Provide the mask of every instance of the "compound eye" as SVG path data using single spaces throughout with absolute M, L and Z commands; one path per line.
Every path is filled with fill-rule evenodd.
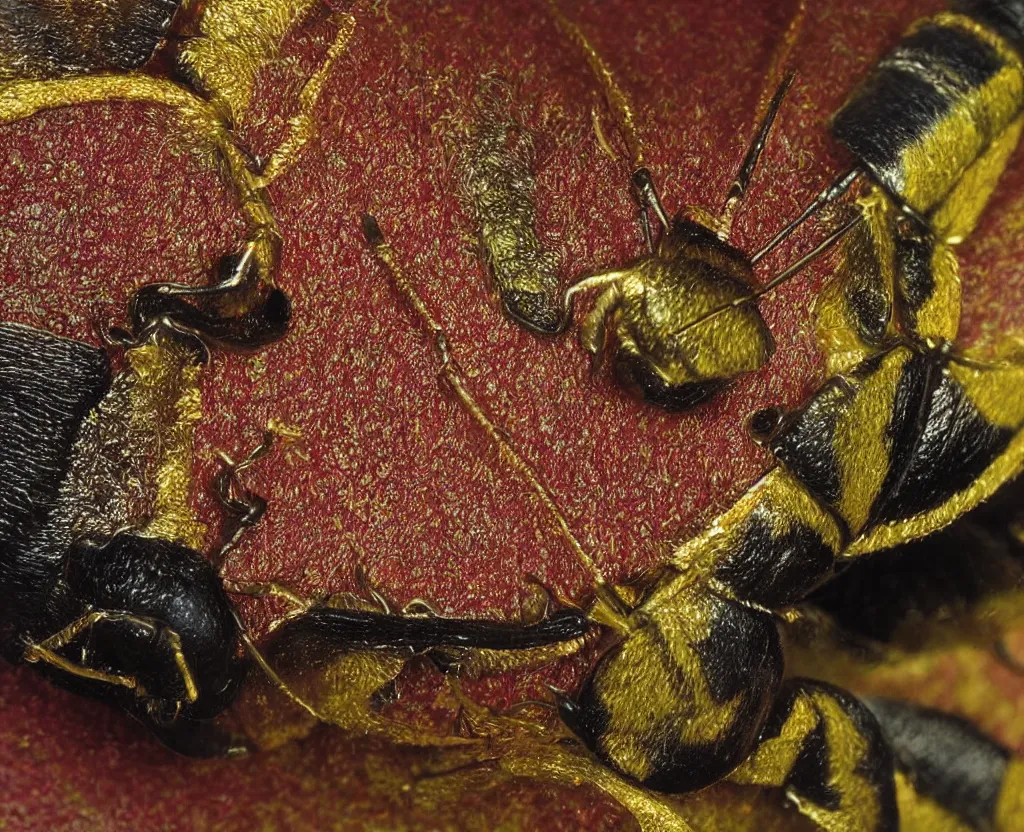
M 616 374 L 621 384 L 635 395 L 666 410 L 678 412 L 694 407 L 708 400 L 724 387 L 725 382 L 720 379 L 697 381 L 689 381 L 674 385 L 666 382 L 645 357 L 636 354 L 628 350 L 620 348 L 615 355 Z

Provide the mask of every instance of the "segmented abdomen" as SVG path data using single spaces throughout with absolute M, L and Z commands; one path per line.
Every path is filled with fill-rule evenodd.
M 105 351 L 18 324 L 0 324 L 0 589 L 6 598 L 27 597 L 49 585 L 53 561 L 33 555 L 32 543 L 49 518 L 70 463 L 71 452 L 82 422 L 108 389 L 110 369 Z
M 1016 144 L 1016 136 L 1003 137 L 1020 129 L 1015 122 L 1024 107 L 1024 70 L 1016 46 L 1024 41 L 1024 14 L 1020 4 L 964 3 L 963 14 L 945 14 L 919 22 L 877 66 L 834 117 L 831 132 L 848 147 L 861 164 L 900 202 L 924 217 L 946 200 L 976 162 L 992 150 L 1000 152 Z

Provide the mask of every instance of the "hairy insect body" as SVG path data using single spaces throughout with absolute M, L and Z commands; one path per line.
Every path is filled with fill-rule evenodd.
M 932 828 L 959 830 L 1012 830 L 1018 828 L 1024 801 L 1024 762 L 962 719 L 937 711 L 894 700 L 872 699 L 867 702 L 894 753 L 901 818 L 905 828 L 918 828 L 913 822 L 927 818 Z
M 753 290 L 753 276 L 748 257 L 694 221 L 677 218 L 659 245 L 657 253 L 636 263 L 602 296 L 580 326 L 581 343 L 596 357 L 604 351 L 606 319 L 611 308 L 611 324 L 616 337 L 615 365 L 621 380 L 655 404 L 671 409 L 683 409 L 697 404 L 719 391 L 732 377 L 761 368 L 774 351 L 774 341 L 754 301 L 741 303 Z
M 830 377 L 802 406 L 787 414 L 772 408 L 751 419 L 752 433 L 772 452 L 776 464 L 704 533 L 680 547 L 620 632 L 621 643 L 604 656 L 577 699 L 563 704 L 564 718 L 597 754 L 623 773 L 654 788 L 684 792 L 720 779 L 784 787 L 806 813 L 827 829 L 896 829 L 898 813 L 892 754 L 876 720 L 861 702 L 827 685 L 797 678 L 782 682 L 784 667 L 773 612 L 797 603 L 828 580 L 839 563 L 935 532 L 989 496 L 1024 465 L 1024 366 L 1012 361 L 974 361 L 954 349 L 960 311 L 958 267 L 950 245 L 972 228 L 1018 135 L 1020 59 L 999 35 L 962 15 L 943 15 L 917 25 L 878 72 L 837 116 L 834 128 L 878 181 L 859 202 L 860 220 L 843 244 L 837 282 L 820 310 Z M 927 78 L 933 89 L 909 101 L 887 75 L 904 71 Z M 988 76 L 970 67 L 989 58 Z
M 853 818 L 862 810 L 854 796 L 869 793 L 878 822 L 862 828 L 895 828 L 895 802 L 891 770 L 873 723 L 856 700 L 798 679 L 780 687 L 784 669 L 777 625 L 770 612 L 795 603 L 830 578 L 838 562 L 942 527 L 1005 481 L 1006 467 L 1019 468 L 1021 453 L 1013 444 L 1024 422 L 1024 395 L 1009 393 L 993 408 L 992 390 L 1024 390 L 1024 368 L 984 371 L 960 365 L 939 351 L 925 352 L 898 347 L 867 361 L 849 375 L 829 380 L 805 406 L 783 418 L 766 442 L 779 463 L 707 532 L 678 549 L 666 574 L 629 618 L 625 640 L 604 656 L 576 701 L 563 704 L 564 719 L 599 755 L 625 774 L 659 790 L 690 791 L 725 777 L 787 788 L 814 818 L 819 810 Z M 802 754 L 826 761 L 839 787 L 834 799 L 821 795 L 818 781 L 796 763 Z M 849 746 L 840 737 L 853 734 L 863 746 L 860 755 L 843 760 Z M 790 766 L 780 763 L 779 752 L 762 751 L 781 743 L 791 749 Z M 794 714 L 798 702 L 806 715 Z
M 723 778 L 750 754 L 780 685 L 783 662 L 778 630 L 770 615 L 704 591 L 703 586 L 664 585 L 630 616 L 628 637 L 604 656 L 576 700 L 562 702 L 562 717 L 590 748 L 625 774 L 651 788 L 675 793 L 696 790 Z M 636 697 L 637 683 L 644 685 L 645 696 Z
M 1020 136 L 1024 103 L 1024 68 L 1021 61 L 1022 30 L 1005 26 L 995 29 L 985 24 L 995 14 L 1012 14 L 1013 4 L 991 2 L 959 3 L 965 14 L 947 13 L 916 23 L 900 43 L 880 63 L 833 118 L 832 134 L 848 147 L 861 164 L 904 208 L 927 220 L 932 232 L 944 241 L 957 242 L 971 232 Z
M 125 71 L 137 69 L 149 60 L 167 33 L 171 20 L 182 5 L 182 0 L 137 0 L 97 3 L 77 3 L 64 0 L 37 0 L 33 2 L 18 0 L 0 0 L 0 81 L 10 78 L 53 78 L 65 75 L 104 71 Z
M 4 594 L 5 607 L 13 613 L 14 620 L 34 615 L 47 602 L 52 587 L 63 574 L 64 552 L 37 548 L 49 525 L 54 522 L 53 514 L 81 423 L 104 395 L 109 379 L 109 368 L 104 351 L 17 325 L 0 325 L 0 446 L 0 480 L 4 485 L 0 498 L 0 586 Z
M 901 808 L 917 794 L 905 767 L 896 775 L 894 752 L 905 752 L 864 702 L 826 683 L 786 675 L 780 630 L 782 619 L 851 560 L 937 531 L 977 505 L 1024 468 L 1024 365 L 1018 360 L 981 360 L 961 353 L 955 345 L 960 315 L 959 274 L 952 245 L 973 227 L 1016 139 L 1021 102 L 1018 44 L 1024 39 L 1024 3 L 961 3 L 962 14 L 941 15 L 916 25 L 878 73 L 907 72 L 921 86 L 921 97 L 907 99 L 899 83 L 869 81 L 836 118 L 834 130 L 857 154 L 858 167 L 836 180 L 792 226 L 844 194 L 856 179 L 874 178 L 855 206 L 855 216 L 829 239 L 843 242 L 833 288 L 818 309 L 828 377 L 802 405 L 788 413 L 773 407 L 753 415 L 750 432 L 775 458 L 759 480 L 701 534 L 681 545 L 642 590 L 612 588 L 572 534 L 551 495 L 473 397 L 452 361 L 444 332 L 400 269 L 374 218 L 364 217 L 364 235 L 435 339 L 445 376 L 464 407 L 555 518 L 578 561 L 595 576 L 595 600 L 588 615 L 609 630 L 606 650 L 577 695 L 558 697 L 564 722 L 603 762 L 643 786 L 674 793 L 696 790 L 722 779 L 785 790 L 802 811 L 829 832 L 896 832 Z M 657 403 L 679 408 L 702 400 L 726 379 L 685 335 L 736 342 L 737 367 L 760 366 L 772 352 L 771 338 L 757 314 L 750 276 L 754 261 L 727 244 L 729 205 L 717 221 L 697 210 L 668 222 L 648 174 L 641 166 L 632 179 L 645 211 L 653 209 L 663 227 L 659 243 L 633 265 L 584 278 L 568 291 L 603 290 L 580 329 L 585 347 L 600 356 L 609 322 L 616 328 L 618 366 Z M 733 195 L 741 197 L 788 82 L 783 81 L 744 164 Z M 988 777 L 1001 806 L 1014 803 L 1017 775 Z M 555 7 L 556 18 L 585 49 L 597 76 L 608 72 L 585 39 Z M 661 372 L 676 363 L 686 370 L 668 380 Z M 939 809 L 958 814 L 949 800 Z
M 2 488 L 0 492 L 0 581 L 5 609 L 2 626 L 4 656 L 13 661 L 31 661 L 56 684 L 117 704 L 147 724 L 168 745 L 192 754 L 225 753 L 227 736 L 205 732 L 197 726 L 226 708 L 242 679 L 243 664 L 237 656 L 239 633 L 232 609 L 214 569 L 199 553 L 174 541 L 128 531 L 97 538 L 82 537 L 77 525 L 89 495 L 75 494 L 67 487 L 73 469 L 90 465 L 79 455 L 100 450 L 80 440 L 87 424 L 111 389 L 110 361 L 104 351 L 20 325 L 0 324 L 0 406 L 2 413 Z

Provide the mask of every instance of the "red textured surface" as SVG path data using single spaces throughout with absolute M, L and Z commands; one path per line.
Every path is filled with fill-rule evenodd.
M 474 390 L 555 492 L 573 527 L 613 580 L 635 575 L 725 507 L 764 467 L 765 457 L 744 434 L 744 417 L 765 404 L 796 405 L 819 378 L 811 305 L 830 264 L 827 258 L 765 300 L 763 310 L 779 346 L 770 365 L 691 415 L 667 416 L 623 396 L 603 373 L 595 379 L 574 339 L 539 340 L 502 319 L 476 250 L 471 222 L 460 207 L 447 142 L 486 72 L 497 70 L 512 84 L 518 116 L 535 137 L 539 231 L 562 254 L 565 279 L 596 267 L 623 262 L 642 250 L 623 159 L 615 164 L 597 147 L 589 111 L 600 103 L 587 65 L 538 2 L 428 4 L 357 4 L 355 40 L 333 75 L 318 113 L 320 136 L 270 194 L 286 242 L 280 283 L 295 299 L 295 327 L 287 340 L 254 358 L 218 357 L 205 380 L 206 413 L 198 448 L 201 476 L 209 474 L 215 448 L 241 453 L 255 445 L 270 417 L 302 430 L 301 441 L 257 466 L 249 482 L 272 504 L 265 521 L 233 556 L 231 572 L 238 577 L 282 580 L 308 592 L 354 590 L 357 564 L 384 595 L 400 604 L 420 596 L 445 614 L 517 617 L 530 574 L 571 597 L 584 598 L 588 580 L 530 497 L 435 379 L 437 362 L 421 330 L 361 241 L 358 216 L 371 209 L 444 327 Z M 0 317 L 95 342 L 95 324 L 118 319 L 132 288 L 157 279 L 201 281 L 218 256 L 236 244 L 242 227 L 230 195 L 215 176 L 167 140 L 170 116 L 156 108 L 109 103 L 48 113 L 0 130 Z M 197 763 L 172 757 L 117 713 L 54 690 L 25 669 L 0 669 L 0 829 L 322 829 L 397 824 L 402 811 L 373 803 L 358 762 L 361 744 L 334 734 L 242 762 Z M 637 104 L 650 164 L 670 211 L 690 203 L 718 208 L 744 150 L 774 44 L 797 6 L 744 0 L 639 5 L 612 0 L 579 4 L 573 12 Z M 906 0 L 861 4 L 814 2 L 792 61 L 799 72 L 734 233 L 739 246 L 754 249 L 846 163 L 823 127 L 858 75 L 915 19 L 941 4 Z M 990 216 L 963 250 L 968 332 L 1005 331 L 1024 323 L 1021 306 L 1004 302 L 1024 288 L 1020 200 L 1024 175 L 1008 177 Z M 255 124 L 241 135 L 256 153 L 274 146 L 302 81 L 324 50 L 331 28 L 321 22 L 289 39 L 281 60 L 262 75 Z M 542 677 L 570 689 L 581 676 L 577 660 L 542 675 L 488 682 L 477 693 L 498 707 L 538 693 Z M 583 791 L 555 814 L 562 829 L 613 829 L 625 821 Z M 810 228 L 763 265 L 765 278 L 811 244 Z M 255 602 L 243 608 L 257 631 L 275 611 Z M 209 498 L 199 498 L 202 513 L 215 517 Z

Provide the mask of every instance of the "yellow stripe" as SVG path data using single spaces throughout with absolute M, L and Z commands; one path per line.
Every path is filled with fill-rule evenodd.
M 840 471 L 842 488 L 838 510 L 854 535 L 864 527 L 890 467 L 891 439 L 887 434 L 892 416 L 895 394 L 905 366 L 913 354 L 908 348 L 897 348 L 884 357 L 878 369 L 862 382 L 849 405 L 839 415 L 833 447 Z
M 916 211 L 925 215 L 949 195 L 944 188 L 949 178 L 935 176 L 935 170 L 955 171 L 954 180 L 959 181 L 970 167 L 979 159 L 1019 115 L 1024 102 L 1024 72 L 1018 54 L 996 35 L 969 18 L 953 14 L 941 14 L 932 19 L 919 22 L 911 31 L 931 23 L 968 32 L 995 49 L 1005 66 L 981 86 L 959 97 L 947 115 L 930 130 L 904 148 L 901 157 L 904 186 L 901 196 Z M 979 127 L 986 124 L 1005 125 L 996 136 L 988 136 Z

